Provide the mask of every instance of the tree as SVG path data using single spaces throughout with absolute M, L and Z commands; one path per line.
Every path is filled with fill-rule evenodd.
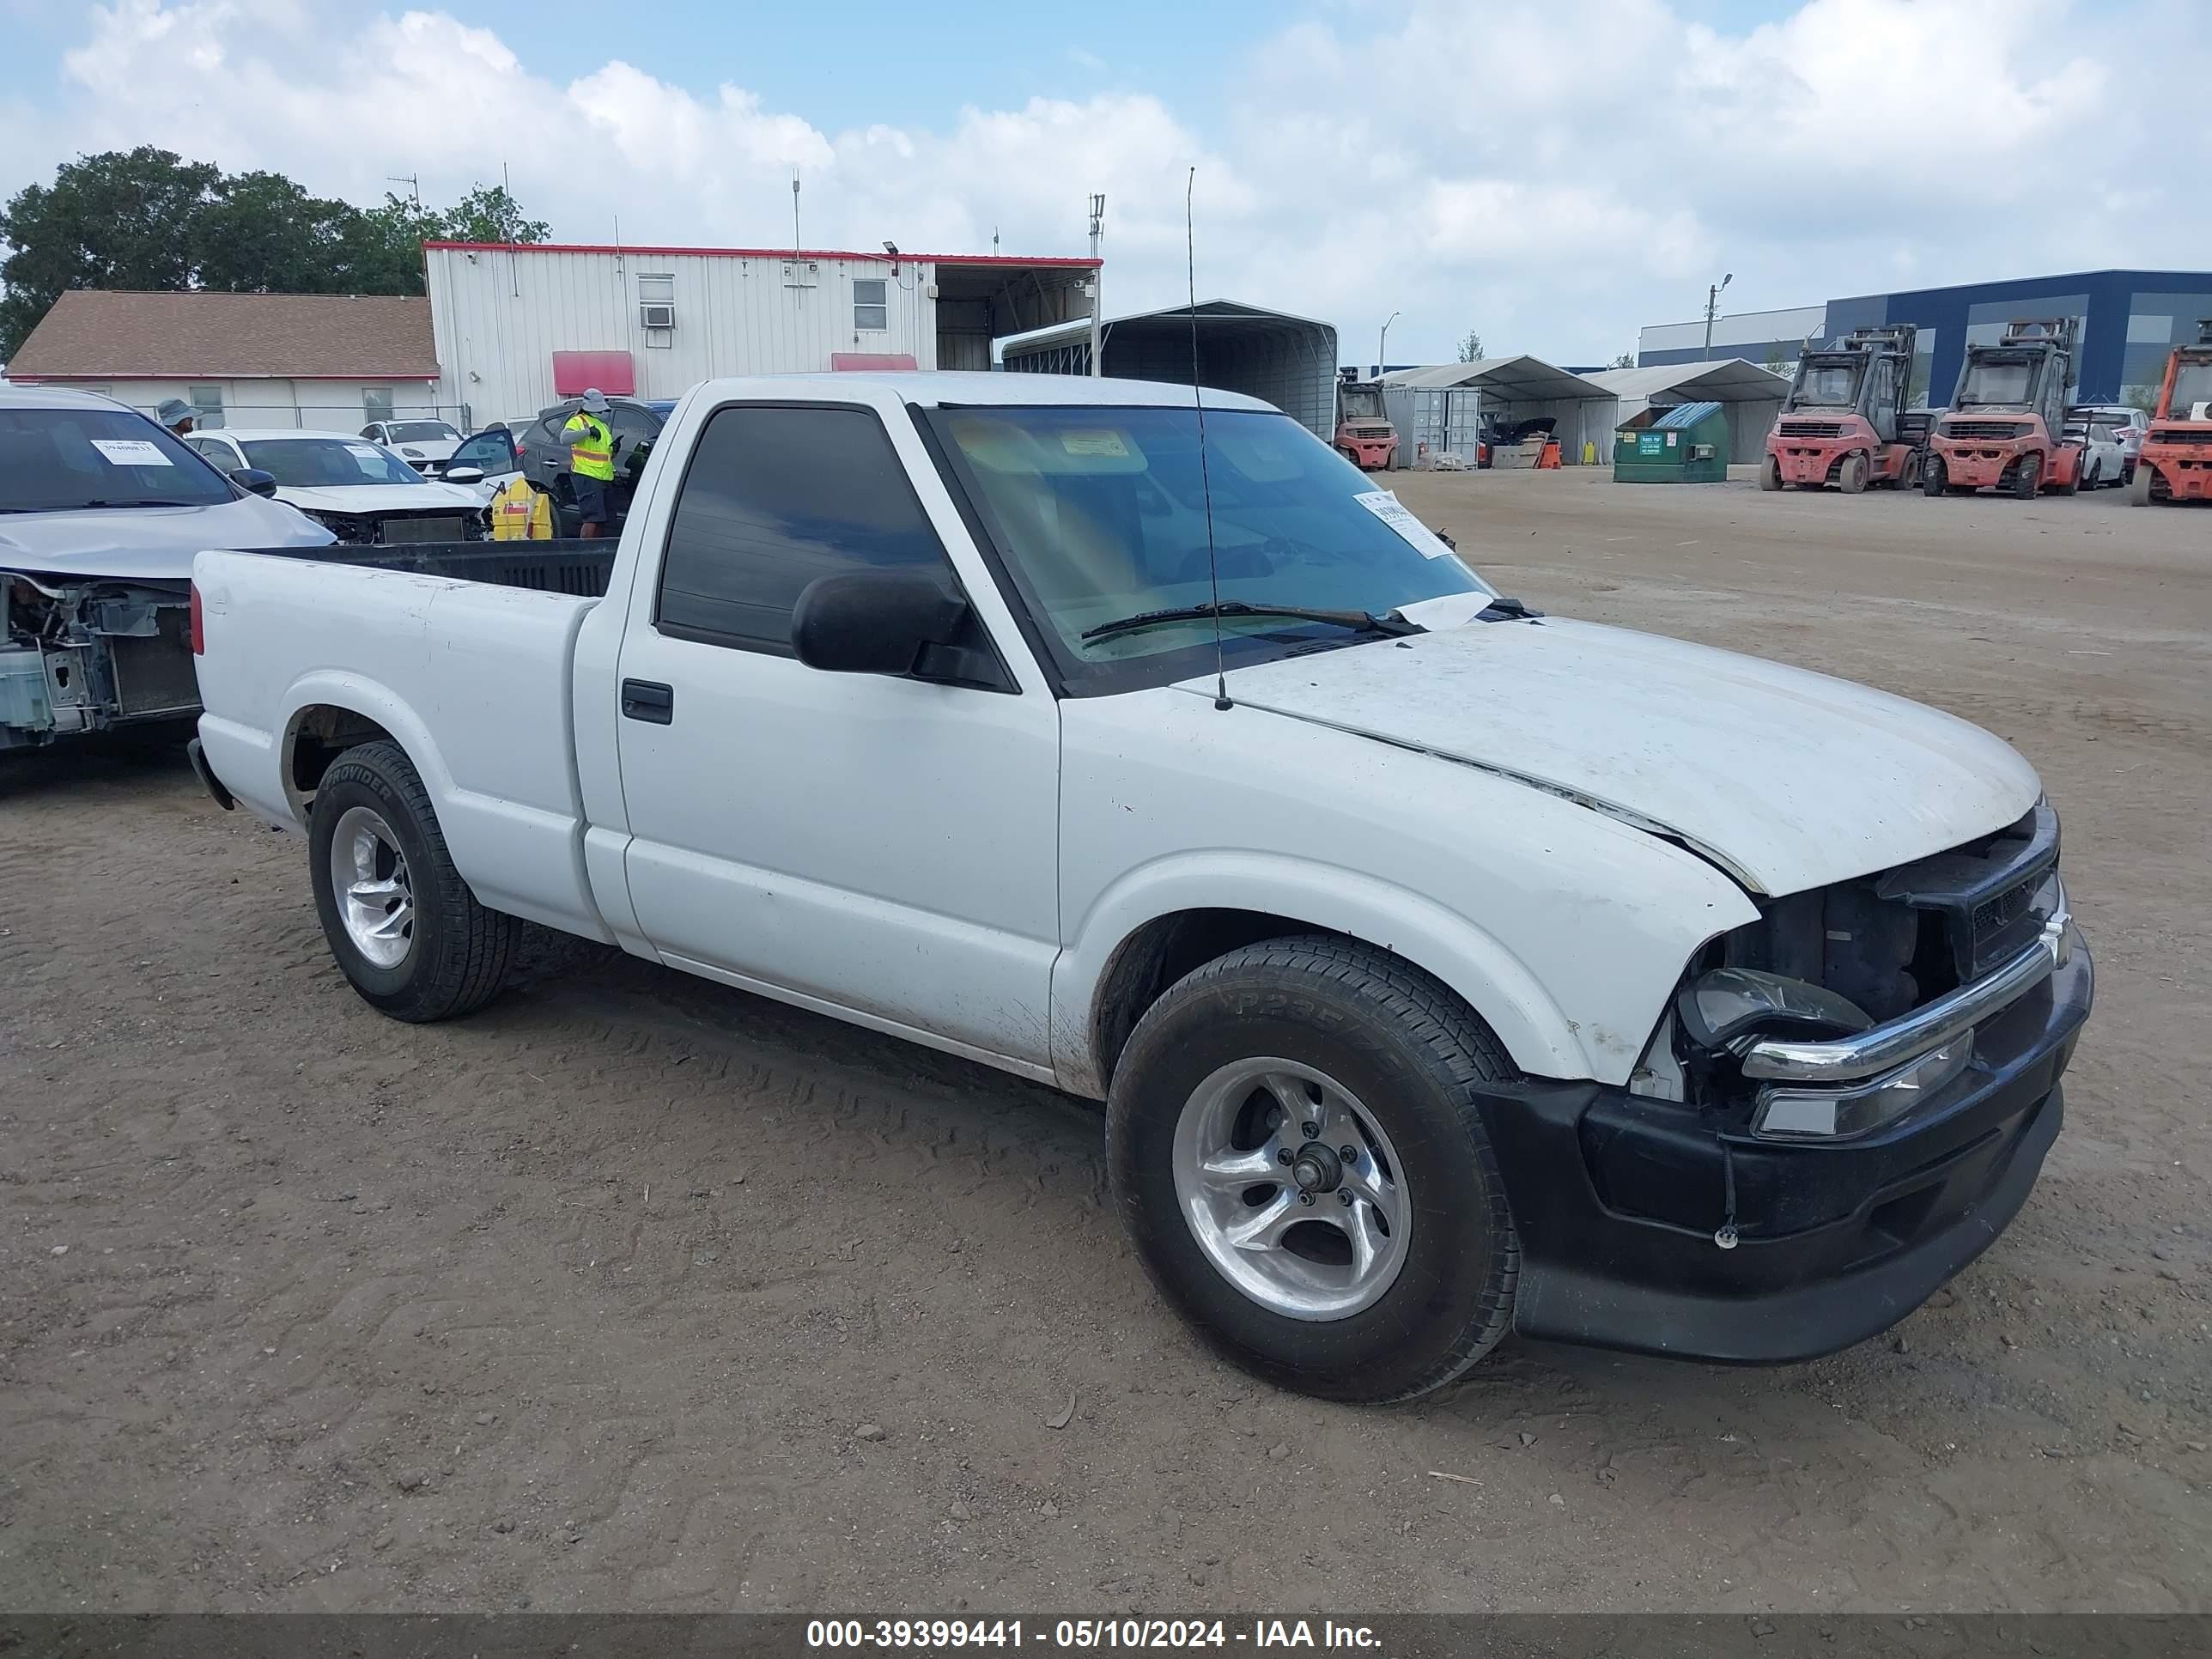
M 1613 369 L 1622 369 L 1638 367 L 1634 353 L 1623 351 L 1607 366 Z
M 1482 340 L 1478 331 L 1470 330 L 1458 345 L 1458 361 L 1464 363 L 1479 362 L 1484 355 Z
M 80 159 L 60 167 L 52 185 L 27 185 L 0 210 L 0 236 L 11 250 L 0 268 L 0 362 L 9 356 L 64 290 L 70 289 L 176 289 L 191 285 L 196 246 L 193 227 L 222 176 L 217 168 L 149 146 Z
M 459 241 L 530 244 L 544 242 L 550 234 L 547 222 L 526 219 L 520 205 L 503 185 L 478 185 L 466 194 L 444 218 L 444 239 Z
M 154 147 L 81 157 L 59 167 L 52 185 L 27 186 L 0 209 L 0 239 L 10 251 L 0 265 L 0 362 L 9 356 L 68 289 L 421 295 L 425 289 L 421 244 L 430 240 L 536 242 L 547 239 L 549 225 L 528 218 L 504 185 L 477 185 L 447 213 L 388 194 L 380 206 L 364 210 L 340 199 L 316 198 L 283 174 L 256 170 L 232 175 Z

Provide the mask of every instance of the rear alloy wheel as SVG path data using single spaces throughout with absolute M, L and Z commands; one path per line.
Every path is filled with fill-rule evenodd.
M 2040 481 L 2042 458 L 2037 452 L 2021 455 L 2014 466 L 2010 482 L 2012 492 L 2018 500 L 2033 501 L 2037 495 Z
M 1361 1402 L 1406 1400 L 1445 1385 L 1474 1364 L 1509 1329 L 1519 1266 L 1519 1242 L 1475 1096 L 1481 1086 L 1519 1077 L 1494 1036 L 1449 991 L 1401 958 L 1334 937 L 1291 937 L 1243 948 L 1192 972 L 1146 1010 L 1115 1071 L 1108 1107 L 1107 1147 L 1114 1191 L 1143 1261 L 1161 1291 L 1225 1357 L 1279 1385 L 1326 1398 Z
M 1864 453 L 1854 452 L 1844 458 L 1838 472 L 1838 483 L 1843 493 L 1853 495 L 1864 492 L 1869 477 L 1869 464 Z
M 340 969 L 362 998 L 393 1018 L 420 1024 L 463 1015 L 489 1001 L 502 988 L 521 923 L 482 905 L 454 867 L 427 791 L 404 750 L 388 740 L 350 748 L 329 767 L 318 785 L 309 824 L 311 884 L 325 933 Z

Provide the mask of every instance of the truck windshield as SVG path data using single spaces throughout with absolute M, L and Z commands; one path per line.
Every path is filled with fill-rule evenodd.
M 2196 404 L 2212 402 L 2212 362 L 2203 363 L 2184 363 L 2179 366 L 2174 386 L 2170 419 L 2187 420 Z
M 308 488 L 422 483 L 422 476 L 403 460 L 368 441 L 333 436 L 304 436 L 240 441 L 248 465 L 270 472 L 279 487 Z
M 236 493 L 222 477 L 155 423 L 126 410 L 82 409 L 0 409 L 0 513 L 25 513 L 92 508 L 215 505 L 235 499 Z
M 1145 613 L 1207 604 L 1218 596 L 1255 611 L 1218 621 L 1231 655 L 1279 654 L 1283 638 L 1346 640 L 1342 628 L 1261 613 L 1267 605 L 1370 612 L 1379 617 L 1413 602 L 1458 594 L 1493 592 L 1390 495 L 1287 416 L 1269 412 L 1210 410 L 1205 417 L 1206 474 L 1201 477 L 1198 421 L 1193 409 L 1066 407 L 947 409 L 939 425 L 977 485 L 1034 609 L 1052 629 L 1066 661 L 1097 664 L 1184 651 L 1213 640 L 1216 617 L 1195 616 L 1086 639 L 1087 631 Z M 1209 562 L 1207 501 L 1210 489 L 1213 556 Z
M 388 428 L 389 441 L 394 442 L 458 441 L 461 434 L 452 426 L 441 421 L 408 421 L 391 423 Z
M 1978 360 L 1967 368 L 1958 397 L 1959 406 L 1992 405 L 2025 405 L 2031 402 L 2037 366 L 2032 360 Z
M 1380 420 L 1384 417 L 1379 392 L 1366 389 L 1346 389 L 1340 397 L 1341 416 L 1346 421 L 1364 420 Z
M 1808 360 L 1800 366 L 1798 384 L 1791 400 L 1796 407 L 1828 407 L 1848 408 L 1855 406 L 1857 380 L 1863 365 L 1857 360 Z

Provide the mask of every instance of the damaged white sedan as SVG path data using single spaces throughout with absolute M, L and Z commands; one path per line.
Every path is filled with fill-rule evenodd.
M 193 554 L 209 546 L 301 547 L 330 544 L 332 533 L 266 495 L 273 482 L 246 469 L 227 477 L 144 416 L 102 395 L 60 389 L 0 385 L 0 750 L 39 746 L 73 734 L 191 716 L 200 705 L 189 639 L 189 580 Z

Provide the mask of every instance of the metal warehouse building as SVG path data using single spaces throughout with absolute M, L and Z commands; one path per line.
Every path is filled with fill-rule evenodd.
M 826 371 L 842 368 L 989 368 L 994 339 L 1089 316 L 1096 260 L 1085 258 L 916 255 L 810 250 L 432 242 L 425 246 L 428 301 L 445 403 L 463 406 L 471 424 L 520 416 L 590 386 L 647 399 L 676 398 L 702 380 L 735 374 Z
M 1326 441 L 1333 437 L 1335 423 L 1337 336 L 1331 325 L 1224 299 L 1215 299 L 1190 307 L 1177 307 L 1107 320 L 1101 326 L 1102 372 L 1108 376 L 1189 385 L 1195 379 L 1207 387 L 1257 397 L 1285 410 Z M 1009 372 L 1085 374 L 1090 372 L 1089 325 L 1087 320 L 1006 342 L 1001 349 L 1002 365 Z
M 1854 329 L 1886 324 L 1912 324 L 1920 331 L 1911 394 L 1914 403 L 1948 403 L 1969 344 L 1994 343 L 2009 319 L 2071 316 L 2080 320 L 2082 344 L 2075 395 L 2086 401 L 2118 401 L 2156 387 L 2171 345 L 2194 339 L 2196 319 L 2212 317 L 2212 271 L 2104 270 L 1829 300 L 1824 306 L 1722 317 L 1716 321 L 1711 348 L 1704 346 L 1705 320 L 1649 326 L 1641 331 L 1638 359 L 1643 368 L 1741 356 L 1773 366 L 1793 365 L 1805 341 L 1826 342 Z

